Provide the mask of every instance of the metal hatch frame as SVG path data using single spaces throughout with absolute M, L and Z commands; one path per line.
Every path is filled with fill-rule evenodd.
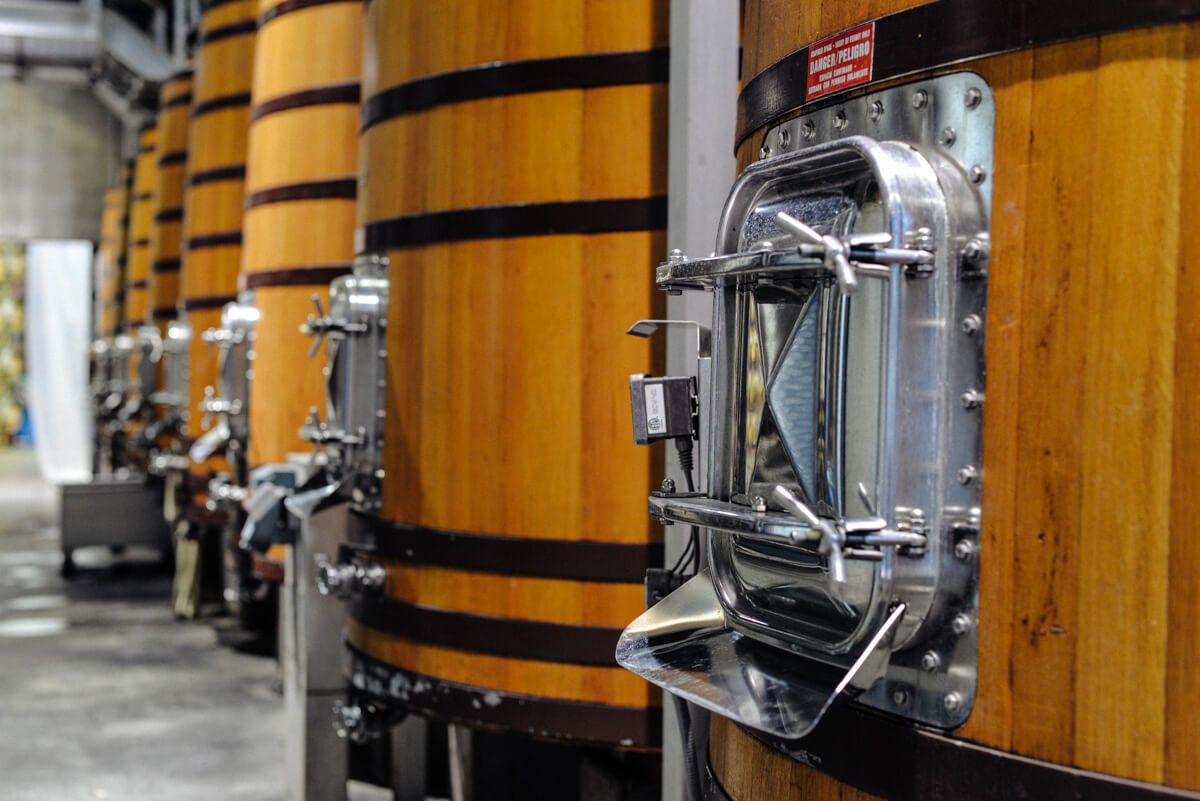
M 667 521 L 708 527 L 709 554 L 720 570 L 720 545 L 742 536 L 814 541 L 815 536 L 795 537 L 806 525 L 763 506 L 755 512 L 727 497 L 737 445 L 737 366 L 727 338 L 741 323 L 722 299 L 723 288 L 762 273 L 827 270 L 819 258 L 805 258 L 804 248 L 737 254 L 741 219 L 753 210 L 755 192 L 801 163 L 821 170 L 854 151 L 877 167 L 881 148 L 903 162 L 905 150 L 929 165 L 944 196 L 944 224 L 914 225 L 908 213 L 893 214 L 887 226 L 894 247 L 929 247 L 942 292 L 915 310 L 926 327 L 943 329 L 935 338 L 946 386 L 926 412 L 940 433 L 934 459 L 912 460 L 917 442 L 908 434 L 906 472 L 887 467 L 887 476 L 907 475 L 918 461 L 927 461 L 925 481 L 937 496 L 927 509 L 901 507 L 904 498 L 879 489 L 886 532 L 929 530 L 929 548 L 911 558 L 897 555 L 898 545 L 880 547 L 878 575 L 884 582 L 870 631 L 848 647 L 814 649 L 792 636 L 781 636 L 771 621 L 750 620 L 721 586 L 702 573 L 628 627 L 617 648 L 618 661 L 658 685 L 751 727 L 788 739 L 805 735 L 841 691 L 864 692 L 864 703 L 931 725 L 949 728 L 963 723 L 973 703 L 975 683 L 975 621 L 978 540 L 984 311 L 994 106 L 989 88 L 980 76 L 963 71 L 834 103 L 770 129 L 764 136 L 760 162 L 748 168 L 735 185 L 722 220 L 718 256 L 696 261 L 673 259 L 658 268 L 658 283 L 667 290 L 716 289 L 714 352 L 727 358 L 714 358 L 709 437 L 709 499 L 656 494 L 651 500 L 651 513 Z M 921 367 L 910 352 L 888 375 Z M 893 263 L 888 280 L 895 286 L 912 281 Z

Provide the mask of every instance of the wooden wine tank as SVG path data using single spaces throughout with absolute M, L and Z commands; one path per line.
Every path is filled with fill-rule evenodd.
M 128 194 L 123 177 L 121 182 L 106 192 L 102 215 L 99 249 L 101 267 L 100 278 L 100 318 L 97 329 L 98 336 L 105 337 L 114 335 L 123 312 L 118 306 L 123 300 L 121 268 L 124 260 L 124 234 Z
M 139 134 L 139 148 L 133 172 L 129 217 L 124 305 L 127 325 L 132 330 L 146 321 L 149 306 L 150 236 L 154 213 L 153 209 L 154 189 L 156 185 L 157 133 L 155 122 L 151 121 L 144 126 Z
M 153 222 L 150 238 L 150 311 L 152 318 L 162 326 L 169 320 L 176 317 L 182 256 L 182 237 L 189 115 L 192 103 L 192 73 L 190 69 L 177 73 L 164 83 L 160 93 L 160 109 L 158 121 L 158 149 Z
M 207 387 L 217 384 L 217 348 L 201 340 L 203 332 L 219 324 L 222 306 L 236 299 L 242 244 L 242 219 L 247 139 L 257 11 L 256 0 L 209 0 L 203 13 L 195 61 L 188 143 L 183 230 L 183 261 L 179 294 L 179 309 L 186 314 L 193 331 L 189 353 L 189 387 L 187 437 L 193 439 L 203 433 L 200 425 L 203 416 L 197 409 Z M 228 468 L 222 459 L 214 458 L 204 465 L 190 466 L 192 488 L 203 494 L 209 471 Z
M 846 709 L 793 745 L 816 770 L 778 752 L 723 718 L 713 718 L 709 757 L 716 781 L 733 801 L 886 797 L 962 799 L 1191 797 L 1200 787 L 1200 675 L 1193 669 L 1200 657 L 1200 541 L 1191 456 L 1200 444 L 1194 400 L 1200 379 L 1200 264 L 1186 240 L 1200 185 L 1200 25 L 1195 4 L 1069 4 L 942 2 L 805 3 L 753 0 L 746 3 L 737 155 L 743 168 L 757 159 L 768 126 L 838 100 L 804 104 L 804 79 L 806 46 L 876 16 L 874 31 L 874 87 L 957 70 L 973 70 L 990 84 L 996 106 L 986 350 L 977 699 L 967 723 L 944 738 Z M 1132 259 L 1122 244 L 1130 229 L 1153 231 L 1153 245 Z
M 310 408 L 324 406 L 323 374 L 324 359 L 307 357 L 312 341 L 297 329 L 314 310 L 313 293 L 327 299 L 329 281 L 352 270 L 358 161 L 359 79 L 362 68 L 362 0 L 308 3 L 262 1 L 255 64 L 249 144 L 242 283 L 252 291 L 260 316 L 255 327 L 254 385 L 249 396 L 249 465 L 285 462 L 288 453 L 311 448 L 297 433 Z
M 643 571 L 661 560 L 661 540 L 644 513 L 657 455 L 634 446 L 629 429 L 627 375 L 656 370 L 662 359 L 649 343 L 622 334 L 633 320 L 661 316 L 661 300 L 651 284 L 651 266 L 665 251 L 667 2 L 428 3 L 375 0 L 368 5 L 360 202 L 363 248 L 390 258 L 387 395 L 382 520 L 371 525 L 389 576 L 384 598 L 357 605 L 348 637 L 362 666 L 413 680 L 406 703 L 421 714 L 543 736 L 642 747 L 658 742 L 659 692 L 614 664 L 614 645 L 622 626 L 644 607 Z

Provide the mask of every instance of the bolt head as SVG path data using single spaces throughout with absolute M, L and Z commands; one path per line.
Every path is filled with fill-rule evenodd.
M 952 713 L 958 711 L 962 706 L 963 701 L 960 694 L 956 692 L 950 692 L 945 695 L 943 699 L 943 706 L 946 712 Z
M 939 140 L 940 144 L 945 147 L 949 147 L 953 146 L 957 139 L 957 131 L 952 127 L 945 127 L 941 133 Z
M 976 237 L 967 242 L 962 251 L 963 258 L 970 264 L 976 265 L 983 261 L 987 258 L 989 249 L 987 240 L 982 237 Z
M 969 631 L 972 627 L 972 620 L 965 614 L 960 613 L 953 618 L 951 622 L 951 627 L 954 633 L 961 636 Z
M 767 158 L 770 154 L 770 148 L 764 144 L 760 149 L 759 154 L 759 158 L 763 159 Z
M 964 334 L 971 335 L 977 334 L 982 328 L 982 321 L 979 315 L 972 314 L 965 317 L 961 323 L 961 329 Z
M 907 706 L 910 700 L 910 696 L 909 692 L 906 688 L 898 686 L 893 689 L 891 695 L 892 702 L 897 706 Z
M 806 120 L 801 127 L 801 131 L 802 135 L 806 140 L 810 140 L 814 138 L 816 133 L 816 127 L 812 120 Z
M 661 490 L 665 494 L 672 494 L 676 492 L 676 484 L 674 480 L 670 478 L 666 478 L 662 481 Z
M 918 90 L 913 93 L 911 101 L 913 109 L 923 109 L 928 103 L 928 93 L 924 90 Z
M 974 547 L 971 542 L 964 540 L 960 540 L 955 544 L 953 552 L 955 557 L 961 561 L 970 561 L 974 554 Z
M 967 465 L 960 468 L 957 473 L 957 479 L 959 484 L 965 486 L 970 485 L 977 477 L 978 473 L 975 466 Z
M 781 149 L 787 149 L 790 144 L 791 135 L 790 130 L 786 128 L 781 128 L 778 134 L 778 142 Z
M 982 92 L 977 88 L 972 87 L 967 90 L 965 97 L 965 104 L 968 109 L 975 109 L 981 104 L 983 97 Z
M 844 111 L 839 110 L 834 116 L 833 123 L 835 129 L 842 130 L 846 128 L 848 124 L 848 120 Z
M 869 118 L 873 121 L 877 121 L 882 118 L 884 111 L 884 107 L 882 101 L 876 100 L 871 103 L 869 110 Z
M 987 177 L 987 170 L 981 165 L 974 165 L 969 172 L 969 176 L 972 183 L 977 184 L 982 184 Z
M 669 262 L 681 262 L 685 260 L 685 254 L 681 249 L 675 248 L 670 251 L 668 258 Z
M 937 670 L 941 663 L 941 658 L 935 651 L 929 651 L 922 655 L 921 662 L 921 669 L 927 672 L 933 672 Z
M 752 509 L 757 513 L 765 513 L 767 509 L 766 499 L 762 496 L 754 496 L 752 499 Z
M 974 388 L 963 393 L 960 397 L 960 402 L 963 408 L 967 410 L 977 409 L 983 402 L 983 394 Z

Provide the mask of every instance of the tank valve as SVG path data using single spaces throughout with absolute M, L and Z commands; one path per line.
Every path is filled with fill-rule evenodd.
M 334 703 L 333 710 L 333 726 L 336 734 L 339 738 L 349 740 L 356 743 L 365 743 L 371 738 L 366 722 L 366 718 L 361 707 L 352 703 L 346 703 L 339 700 Z
M 349 600 L 358 595 L 378 593 L 384 588 L 386 581 L 386 571 L 382 566 L 374 564 L 344 563 L 332 563 L 321 553 L 315 557 L 317 571 L 315 579 L 318 592 L 323 596 Z

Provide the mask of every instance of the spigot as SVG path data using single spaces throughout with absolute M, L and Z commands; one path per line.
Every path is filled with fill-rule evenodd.
M 775 216 L 775 222 L 780 228 L 800 240 L 798 250 L 801 255 L 823 259 L 825 268 L 835 276 L 840 290 L 846 296 L 854 294 L 858 287 L 857 271 L 878 274 L 889 265 L 905 265 L 919 275 L 927 275 L 932 268 L 934 253 L 923 247 L 899 248 L 884 247 L 892 242 L 892 235 L 885 232 L 848 234 L 843 236 L 824 235 L 783 211 Z M 923 244 L 925 240 L 918 240 L 917 245 Z
M 807 523 L 820 537 L 819 550 L 828 560 L 830 579 L 837 588 L 847 583 L 843 555 L 844 535 L 832 521 L 822 518 L 785 487 L 776 485 L 774 492 L 776 498 Z
M 337 737 L 361 744 L 369 740 L 370 736 L 364 712 L 360 706 L 338 700 L 333 704 L 333 726 Z
M 373 594 L 382 591 L 386 583 L 386 569 L 376 564 L 344 563 L 333 563 L 324 554 L 317 554 L 314 558 L 316 569 L 315 583 L 319 594 L 326 597 L 333 597 L 342 600 L 349 600 L 358 595 Z
M 316 310 L 316 315 L 310 314 L 300 326 L 300 332 L 305 335 L 314 337 L 314 341 L 308 355 L 311 359 L 316 355 L 330 327 L 330 321 L 324 310 L 318 293 L 313 293 L 312 300 Z

